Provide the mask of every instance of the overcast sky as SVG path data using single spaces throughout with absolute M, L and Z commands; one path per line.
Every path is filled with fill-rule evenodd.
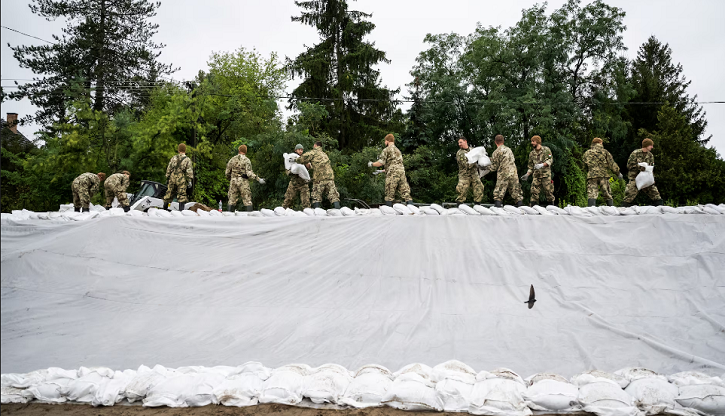
M 232 51 L 240 47 L 257 50 L 266 56 L 275 51 L 280 57 L 294 57 L 304 50 L 304 45 L 312 45 L 319 40 L 313 27 L 291 22 L 290 17 L 300 13 L 293 0 L 175 0 L 163 2 L 155 19 L 160 26 L 156 41 L 166 44 L 160 59 L 181 68 L 172 78 L 192 79 L 200 69 L 207 69 L 206 62 L 212 51 Z M 608 4 L 622 8 L 626 11 L 624 41 L 629 59 L 635 57 L 639 46 L 651 35 L 670 45 L 674 62 L 682 63 L 685 77 L 692 82 L 689 92 L 701 101 L 725 101 L 725 84 L 723 80 L 725 25 L 721 22 L 725 12 L 725 0 L 607 0 Z M 424 49 L 423 39 L 426 34 L 454 32 L 465 35 L 472 33 L 478 21 L 485 26 L 509 27 L 519 20 L 522 8 L 528 8 L 537 2 L 529 0 L 438 0 L 360 0 L 350 2 L 351 8 L 373 14 L 371 20 L 377 27 L 368 38 L 393 62 L 380 66 L 383 84 L 407 94 L 406 85 L 411 79 L 409 73 L 419 52 Z M 2 0 L 1 5 L 2 25 L 48 40 L 65 25 L 61 21 L 49 22 L 30 13 L 26 0 Z M 12 85 L 11 79 L 28 79 L 33 75 L 30 71 L 19 68 L 7 44 L 39 44 L 43 42 L 3 29 L 1 57 L 2 85 Z M 705 104 L 704 108 L 709 125 L 706 134 L 714 136 L 710 143 L 721 155 L 725 154 L 725 104 Z M 28 102 L 7 102 L 2 104 L 1 113 L 17 112 L 21 117 L 35 111 Z M 550 0 L 548 8 L 549 13 L 564 4 L 565 0 Z M 21 126 L 21 130 L 29 137 L 37 126 Z M 289 82 L 287 90 L 291 91 L 296 82 Z

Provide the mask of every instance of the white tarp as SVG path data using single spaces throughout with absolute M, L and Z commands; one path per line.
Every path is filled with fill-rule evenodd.
M 233 365 L 256 360 L 273 369 L 297 361 L 315 367 L 330 362 L 352 370 L 372 362 L 394 370 L 414 361 L 434 365 L 455 358 L 477 370 L 506 367 L 525 375 L 548 371 L 567 376 L 594 368 L 610 370 L 641 365 L 663 374 L 696 370 L 715 377 L 725 372 L 725 338 L 721 332 L 725 321 L 725 215 L 662 215 L 618 216 L 452 216 L 254 217 L 250 216 L 165 218 L 117 216 L 84 221 L 2 221 L 2 373 L 21 373 L 49 367 L 71 368 L 103 366 L 118 370 L 158 364 L 172 368 L 190 365 Z M 538 301 L 530 311 L 524 302 L 533 283 Z

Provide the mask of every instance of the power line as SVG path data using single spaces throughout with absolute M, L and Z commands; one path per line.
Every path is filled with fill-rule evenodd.
M 44 42 L 52 44 L 56 44 L 56 42 L 50 41 L 22 32 L 15 29 L 10 28 L 3 25 L 1 27 L 8 30 L 15 32 L 28 37 L 43 41 Z

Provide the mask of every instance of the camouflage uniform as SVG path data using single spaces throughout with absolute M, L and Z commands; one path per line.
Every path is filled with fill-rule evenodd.
M 543 187 L 547 201 L 552 205 L 555 199 L 553 193 L 554 189 L 551 176 L 551 167 L 553 163 L 553 157 L 550 148 L 542 145 L 539 150 L 534 149 L 530 153 L 529 158 L 527 175 L 533 173 L 533 180 L 531 188 L 531 204 L 538 204 L 539 200 L 539 193 Z M 539 169 L 534 169 L 534 164 L 545 164 L 547 165 Z
M 402 155 L 398 148 L 393 143 L 384 149 L 377 162 L 382 164 L 386 172 L 385 191 L 385 201 L 393 201 L 397 190 L 404 202 L 411 201 L 410 188 L 406 178 Z
M 310 192 L 308 182 L 298 175 L 294 174 L 287 170 L 286 173 L 291 178 L 285 194 L 285 198 L 282 207 L 285 208 L 289 208 L 292 204 L 298 192 L 299 193 L 302 207 L 305 208 L 310 208 Z
M 501 145 L 495 150 L 491 156 L 492 165 L 487 168 L 492 171 L 497 171 L 497 182 L 494 191 L 494 200 L 503 201 L 507 189 L 514 201 L 519 202 L 523 199 L 513 153 L 507 146 Z
M 459 203 L 465 202 L 468 191 L 470 187 L 473 187 L 473 198 L 475 203 L 479 203 L 483 200 L 484 187 L 480 179 L 478 172 L 478 167 L 477 163 L 469 164 L 466 154 L 473 148 L 469 147 L 468 149 L 459 149 L 456 155 L 459 170 L 458 175 L 458 183 L 456 189 L 459 197 L 455 200 Z
M 651 200 L 656 201 L 662 200 L 658 190 L 654 184 L 640 190 L 637 189 L 635 179 L 639 172 L 645 170 L 645 168 L 638 165 L 638 163 L 645 162 L 649 165 L 654 165 L 654 157 L 651 151 L 646 153 L 642 149 L 638 149 L 632 152 L 627 162 L 628 175 L 629 181 L 626 187 L 625 192 L 624 203 L 630 204 L 634 200 L 638 193 L 640 191 L 644 192 Z
M 100 184 L 100 179 L 97 174 L 87 172 L 78 176 L 72 183 L 73 203 L 75 208 L 79 208 L 88 209 L 89 207 L 91 197 L 98 191 Z
M 230 210 L 235 207 L 240 196 L 244 206 L 252 206 L 251 193 L 251 189 L 249 184 L 249 180 L 258 180 L 258 176 L 252 171 L 251 161 L 243 154 L 238 154 L 230 159 L 227 164 L 225 173 L 226 178 L 230 180 L 230 186 L 228 192 L 228 205 Z
M 600 186 L 602 190 L 602 195 L 605 200 L 611 200 L 612 198 L 609 181 L 610 172 L 617 176 L 620 171 L 618 166 L 614 161 L 610 153 L 605 149 L 601 143 L 594 143 L 589 150 L 584 153 L 583 160 L 588 169 L 587 178 L 587 189 L 588 199 L 597 199 Z
M 129 177 L 122 173 L 117 173 L 110 176 L 105 180 L 104 185 L 106 204 L 107 209 L 111 207 L 114 197 L 118 199 L 119 204 L 124 207 L 129 205 L 129 202 L 127 198 L 126 191 L 129 185 Z
M 187 183 L 193 180 L 192 160 L 185 155 L 178 154 L 172 157 L 167 167 L 166 175 L 167 179 L 167 191 L 164 197 L 164 203 L 168 204 L 172 202 L 175 195 L 178 202 L 183 203 L 188 202 L 187 191 Z
M 311 150 L 305 153 L 296 160 L 297 163 L 305 164 L 309 162 L 312 166 L 313 174 L 312 203 L 320 203 L 325 192 L 330 202 L 339 202 L 339 194 L 335 186 L 334 179 L 334 174 L 328 157 L 324 151 L 318 147 Z

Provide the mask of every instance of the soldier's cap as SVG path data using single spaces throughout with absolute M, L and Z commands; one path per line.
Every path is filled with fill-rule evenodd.
M 304 147 L 300 144 L 298 144 L 295 146 L 295 150 L 304 150 Z

